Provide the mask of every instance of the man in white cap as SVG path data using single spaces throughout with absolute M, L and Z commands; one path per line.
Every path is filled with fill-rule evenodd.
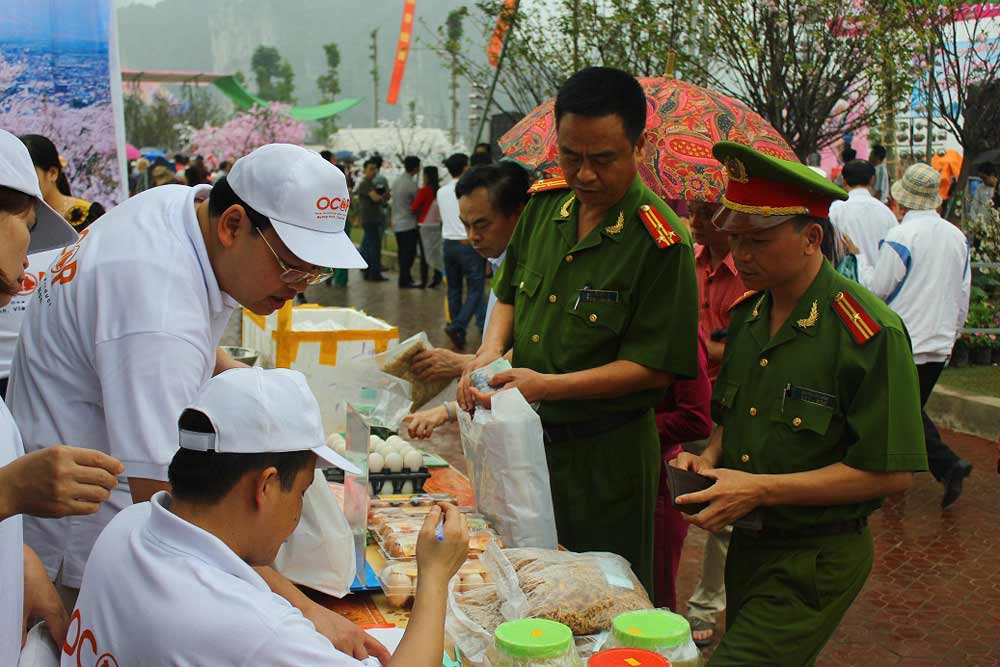
M 68 519 L 25 519 L 25 539 L 38 553 L 71 608 L 90 550 L 100 531 L 118 511 L 167 487 L 167 467 L 176 449 L 175 418 L 212 375 L 238 364 L 216 350 L 234 308 L 240 304 L 261 315 L 271 313 L 308 285 L 337 269 L 365 266 L 343 229 L 350 203 L 344 174 L 317 154 L 294 145 L 272 143 L 238 160 L 228 176 L 211 187 L 170 185 L 143 192 L 115 208 L 68 246 L 37 287 L 35 301 L 25 318 L 12 369 L 7 401 L 20 428 L 29 453 L 62 442 L 108 453 L 125 463 L 125 472 L 110 499 L 94 516 Z M 293 594 L 294 586 L 276 577 L 271 583 Z
M 62 446 L 48 448 L 26 456 L 18 429 L 5 405 L 0 402 L 0 665 L 17 665 L 27 623 L 39 619 L 46 620 L 50 636 L 58 645 L 64 640 L 68 616 L 37 555 L 23 544 L 22 514 L 51 517 L 93 513 L 109 495 L 116 482 L 115 475 L 124 471 L 121 463 L 101 452 Z M 0 129 L 0 306 L 6 305 L 25 288 L 28 253 L 44 252 L 72 242 L 77 236 L 67 222 L 44 202 L 30 156 L 25 146 L 12 134 Z
M 234 665 L 343 667 L 376 664 L 371 659 L 362 662 L 335 649 L 297 610 L 271 591 L 252 566 L 268 565 L 299 522 L 304 494 L 314 478 L 313 468 L 335 466 L 354 472 L 358 469 L 325 445 L 320 409 L 302 374 L 293 370 L 231 369 L 210 380 L 179 418 L 180 448 L 168 467 L 172 490 L 157 492 L 149 502 L 131 506 L 112 520 L 95 544 L 63 650 L 62 665 L 74 667 L 89 656 L 97 656 L 96 665 L 176 665 L 214 667 Z M 418 538 L 419 587 L 408 628 L 394 656 L 384 656 L 383 664 L 402 667 L 441 667 L 448 582 L 467 557 L 468 535 L 464 519 L 453 505 L 432 508 Z M 443 518 L 443 540 L 434 533 Z
M 919 379 L 922 407 L 926 404 L 965 322 L 969 307 L 971 281 L 968 242 L 963 233 L 936 213 L 943 200 L 939 191 L 940 175 L 932 166 L 921 163 L 909 166 L 902 178 L 891 185 L 891 194 L 904 214 L 900 225 L 890 229 L 881 245 L 871 282 L 867 287 L 886 302 L 902 319 L 910 336 Z M 922 414 L 929 466 L 933 476 L 946 487 L 941 505 L 946 508 L 961 496 L 964 479 L 971 473 L 972 464 L 956 455 L 943 441 L 936 427 L 923 409 Z

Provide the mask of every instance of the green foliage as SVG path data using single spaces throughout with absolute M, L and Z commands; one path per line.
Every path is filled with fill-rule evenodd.
M 295 104 L 294 89 L 294 72 L 290 64 L 283 58 L 275 47 L 261 45 L 254 51 L 251 61 L 251 65 L 257 85 L 257 96 L 268 101 L 276 101 L 289 104 Z
M 178 104 L 165 92 L 161 90 L 155 93 L 149 103 L 144 102 L 139 93 L 127 91 L 123 98 L 124 104 L 124 116 L 127 141 L 136 146 L 157 146 L 168 150 L 178 147 L 181 142 L 177 125 L 180 123 Z
M 336 43 L 328 43 L 323 46 L 327 65 L 327 72 L 317 78 L 317 86 L 321 94 L 321 102 L 334 102 L 341 91 L 339 69 L 341 59 L 339 48 Z M 325 143 L 329 135 L 337 131 L 335 115 L 319 121 L 318 134 L 323 137 L 320 143 Z

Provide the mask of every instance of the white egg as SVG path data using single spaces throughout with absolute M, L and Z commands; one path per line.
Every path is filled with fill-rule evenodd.
M 377 435 L 371 435 L 369 439 L 369 448 L 375 447 L 376 449 L 380 444 L 384 444 L 385 441 Z
M 397 449 L 407 444 L 400 436 L 396 435 L 392 435 L 385 441 L 390 445 Z
M 385 466 L 393 473 L 398 473 L 402 471 L 403 465 L 403 458 L 397 453 L 390 453 L 385 458 Z
M 347 450 L 347 445 L 346 440 L 342 439 L 336 444 L 334 449 L 337 453 L 341 454 L 345 454 Z
M 381 473 L 385 465 L 385 458 L 378 452 L 369 453 L 368 461 L 369 471 L 371 473 Z
M 342 437 L 339 433 L 333 432 L 327 436 L 326 441 L 327 446 L 334 447 L 338 439 L 341 439 Z
M 414 493 L 414 485 L 412 481 L 407 480 L 403 482 L 400 492 L 403 495 L 410 495 Z
M 417 472 L 423 465 L 423 457 L 421 453 L 415 450 L 412 450 L 403 456 L 403 464 L 406 469 L 412 472 Z

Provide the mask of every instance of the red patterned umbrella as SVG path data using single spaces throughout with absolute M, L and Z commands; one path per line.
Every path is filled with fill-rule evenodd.
M 718 202 L 725 185 L 723 166 L 711 155 L 712 144 L 724 140 L 739 142 L 765 153 L 786 159 L 798 160 L 782 136 L 760 116 L 735 99 L 684 81 L 658 77 L 638 79 L 647 94 L 647 124 L 645 132 L 646 146 L 639 170 L 644 182 L 662 198 Z M 557 141 L 553 110 L 554 98 L 543 103 L 519 122 L 498 141 L 504 154 L 531 168 L 550 174 L 559 174 Z

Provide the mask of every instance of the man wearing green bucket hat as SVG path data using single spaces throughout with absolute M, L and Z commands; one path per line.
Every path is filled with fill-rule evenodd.
M 714 667 L 734 665 L 812 665 L 867 579 L 873 563 L 873 542 L 866 520 L 886 496 L 909 488 L 913 472 L 927 470 L 917 379 L 908 335 L 899 317 L 874 295 L 836 272 L 822 253 L 830 202 L 847 197 L 845 192 L 799 163 L 774 158 L 738 144 L 722 141 L 712 149 L 730 177 L 716 224 L 730 233 L 734 260 L 749 292 L 734 305 L 723 364 L 715 386 L 712 408 L 717 427 L 703 455 L 684 454 L 670 463 L 717 480 L 707 490 L 679 497 L 678 503 L 709 503 L 690 521 L 709 530 L 717 530 L 756 509 L 763 518 L 760 531 L 735 528 L 726 566 L 727 632 L 709 663 Z

